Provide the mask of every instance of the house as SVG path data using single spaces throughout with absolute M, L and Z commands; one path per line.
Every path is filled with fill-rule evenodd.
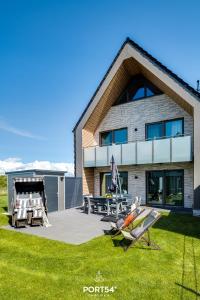
M 75 176 L 82 177 L 84 194 L 102 195 L 106 193 L 109 185 L 110 177 L 110 159 L 113 154 L 119 170 L 123 192 L 141 196 L 142 204 L 190 208 L 197 215 L 200 211 L 200 93 L 199 93 L 128 37 L 119 51 L 73 130 L 74 138 Z

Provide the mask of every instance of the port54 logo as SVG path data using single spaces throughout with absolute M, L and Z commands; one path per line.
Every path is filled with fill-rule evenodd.
M 116 291 L 117 287 L 115 286 L 111 286 L 103 285 L 104 280 L 103 276 L 99 270 L 96 275 L 95 279 L 94 279 L 97 284 L 89 286 L 84 286 L 83 289 L 83 293 L 86 293 L 92 295 L 97 294 L 101 294 L 101 296 L 109 296 L 107 295 L 112 294 Z

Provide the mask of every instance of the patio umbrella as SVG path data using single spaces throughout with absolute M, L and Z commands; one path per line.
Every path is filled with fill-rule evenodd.
M 113 155 L 112 155 L 110 163 L 111 163 L 111 187 L 110 185 L 109 189 L 111 192 L 116 192 L 117 188 L 117 167 L 115 163 L 115 161 Z

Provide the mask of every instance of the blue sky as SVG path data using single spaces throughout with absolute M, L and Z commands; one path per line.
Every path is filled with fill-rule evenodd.
M 73 140 L 72 129 L 110 64 L 116 53 L 127 36 L 134 40 L 194 87 L 196 87 L 196 80 L 200 78 L 200 41 L 199 37 L 200 19 L 200 1 L 153 1 L 133 1 L 102 0 L 96 1 L 66 1 L 56 0 L 41 1 L 0 0 L 0 145 L 0 161 L 10 157 L 19 157 L 25 162 L 36 160 L 45 160 L 57 162 L 73 162 Z

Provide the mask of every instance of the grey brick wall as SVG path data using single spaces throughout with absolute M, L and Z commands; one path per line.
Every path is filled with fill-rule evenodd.
M 164 94 L 162 95 L 156 96 L 133 102 L 111 107 L 106 116 L 102 121 L 95 133 L 95 139 L 97 146 L 99 142 L 99 132 L 117 128 L 128 127 L 128 141 L 136 141 L 145 140 L 145 124 L 165 120 L 184 117 L 184 130 L 186 135 L 193 135 L 193 118 L 177 104 L 170 98 Z M 137 128 L 137 131 L 134 129 Z
M 134 102 L 116 106 L 113 106 L 108 112 L 106 116 L 102 121 L 95 133 L 95 139 L 97 146 L 99 142 L 99 132 L 107 130 L 115 129 L 124 127 L 128 127 L 128 141 L 136 141 L 145 140 L 145 124 L 148 123 L 183 117 L 184 119 L 184 131 L 185 135 L 191 135 L 193 138 L 193 118 L 169 97 L 164 94 L 157 96 L 148 98 Z M 124 170 L 128 171 L 128 178 L 129 192 L 134 196 L 138 195 L 142 197 L 143 204 L 146 204 L 146 181 L 145 171 L 149 170 L 178 169 L 184 169 L 184 207 L 191 208 L 193 204 L 193 163 L 178 163 L 176 164 L 148 165 L 138 166 L 128 166 L 120 167 L 119 170 Z M 94 182 L 95 192 L 97 196 L 100 192 L 100 179 L 99 172 L 109 171 L 109 168 L 95 168 L 95 178 Z M 134 179 L 136 175 L 139 179 Z M 138 131 L 134 131 L 136 127 Z
M 138 196 L 142 196 L 142 204 L 146 204 L 146 171 L 157 170 L 167 170 L 184 169 L 184 207 L 188 208 L 192 208 L 193 202 L 193 163 L 177 163 L 175 164 L 149 165 L 127 166 L 119 167 L 119 171 L 128 171 L 128 192 L 134 196 L 132 197 Z M 95 195 L 100 195 L 100 172 L 109 172 L 109 168 L 104 168 L 96 168 L 94 175 L 94 185 Z M 136 176 L 139 178 L 135 179 L 135 177 Z

